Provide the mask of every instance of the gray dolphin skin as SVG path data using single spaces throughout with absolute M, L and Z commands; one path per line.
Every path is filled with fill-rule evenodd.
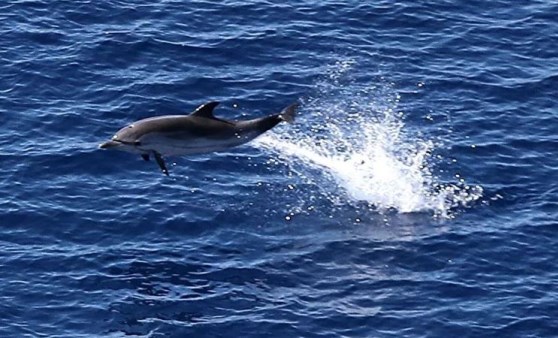
M 143 159 L 147 161 L 153 156 L 163 173 L 168 176 L 169 174 L 163 156 L 172 156 L 196 154 L 220 151 L 249 142 L 272 128 L 282 121 L 290 123 L 294 122 L 295 115 L 298 104 L 294 103 L 284 109 L 280 113 L 256 119 L 236 121 L 231 121 L 218 118 L 213 115 L 213 110 L 220 102 L 210 102 L 200 106 L 194 111 L 188 115 L 171 115 L 148 118 L 133 123 L 119 130 L 111 139 L 99 145 L 100 149 L 115 149 L 140 154 Z

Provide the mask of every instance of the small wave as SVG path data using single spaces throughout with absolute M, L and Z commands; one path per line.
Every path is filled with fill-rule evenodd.
M 404 122 L 404 113 L 397 110 L 400 98 L 390 83 L 381 78 L 377 83 L 364 85 L 353 77 L 356 62 L 349 60 L 336 63 L 327 73 L 325 79 L 317 84 L 318 94 L 305 102 L 299 124 L 282 132 L 268 134 L 256 141 L 258 146 L 277 152 L 290 169 L 309 182 L 319 186 L 320 193 L 336 204 L 350 204 L 360 207 L 364 205 L 368 208 L 381 211 L 394 210 L 401 213 L 430 212 L 443 217 L 451 217 L 451 209 L 467 206 L 482 197 L 482 188 L 478 186 L 468 186 L 462 178 L 457 182 L 442 183 L 432 172 L 435 142 L 409 132 Z

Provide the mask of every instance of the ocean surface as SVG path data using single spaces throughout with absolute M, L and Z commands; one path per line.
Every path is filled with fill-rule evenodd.
M 0 3 L 0 337 L 557 337 L 558 328 L 558 1 L 330 1 L 172 1 L 90 1 L 6 0 Z M 123 126 L 145 117 L 188 113 L 208 101 L 221 101 L 214 113 L 224 119 L 247 119 L 276 113 L 293 102 L 301 103 L 295 125 L 282 124 L 248 144 L 219 153 L 167 158 L 171 176 L 165 177 L 153 161 L 145 162 L 137 155 L 97 148 Z

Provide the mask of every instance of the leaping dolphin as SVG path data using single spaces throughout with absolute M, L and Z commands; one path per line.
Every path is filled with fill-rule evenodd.
M 291 104 L 278 114 L 250 120 L 238 121 L 231 121 L 218 118 L 213 115 L 213 110 L 220 102 L 210 102 L 200 106 L 194 111 L 188 115 L 171 115 L 148 118 L 137 121 L 119 130 L 110 140 L 99 145 L 102 150 L 111 148 L 140 154 L 147 162 L 152 154 L 160 168 L 165 175 L 169 175 L 163 156 L 171 156 L 196 154 L 219 151 L 246 143 L 252 140 L 275 126 L 282 121 L 293 123 L 298 103 Z

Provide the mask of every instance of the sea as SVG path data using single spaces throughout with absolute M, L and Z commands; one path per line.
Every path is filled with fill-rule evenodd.
M 102 0 L 3 0 L 0 7 L 0 337 L 558 337 L 558 2 L 554 0 L 427 0 L 423 1 L 257 0 Z M 146 162 L 139 155 L 97 148 L 121 128 L 146 117 L 187 114 L 210 100 L 220 102 L 214 113 L 221 119 L 242 120 L 275 114 L 294 102 L 299 103 L 295 124 L 282 123 L 252 142 L 220 152 L 166 158 L 171 175 L 165 177 L 153 160 Z

